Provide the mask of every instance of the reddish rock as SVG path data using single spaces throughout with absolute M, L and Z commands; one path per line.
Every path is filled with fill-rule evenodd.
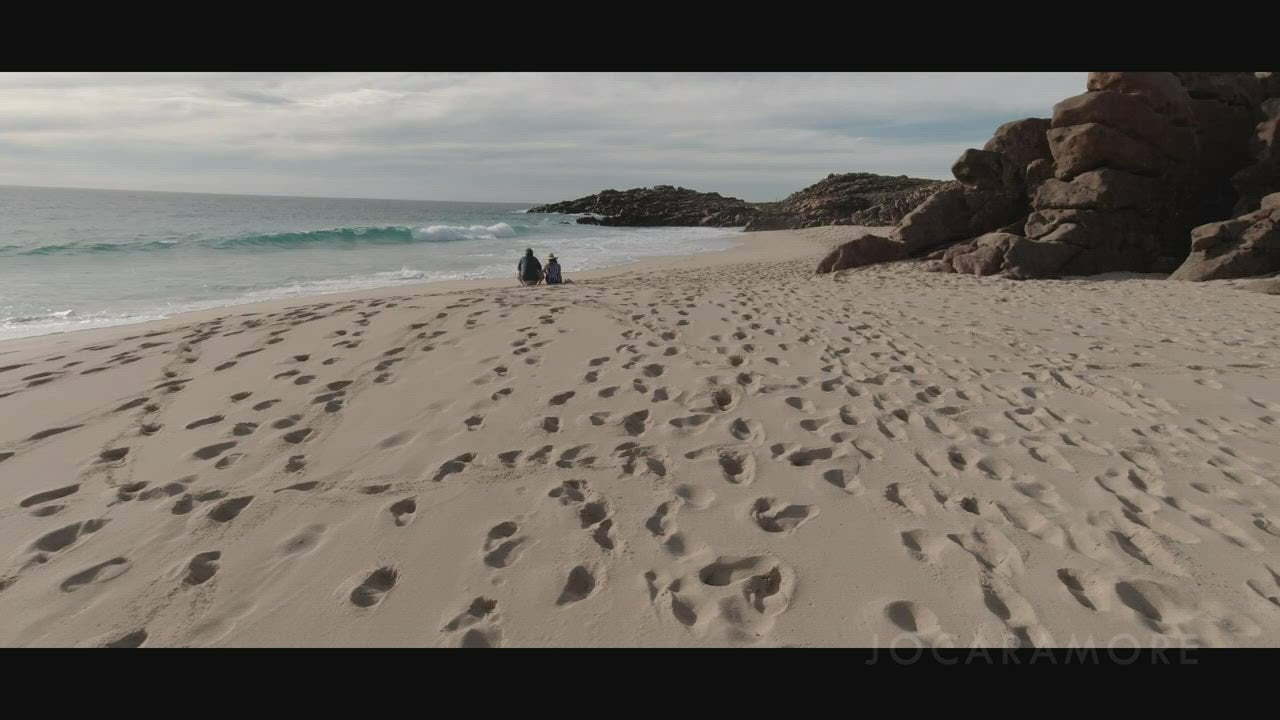
M 1257 211 L 1221 222 L 1210 223 L 1196 228 L 1191 233 L 1192 250 L 1185 262 L 1171 275 L 1171 279 L 1197 281 L 1263 275 L 1280 271 L 1280 193 L 1274 193 L 1263 198 Z
M 1107 210 L 1134 209 L 1148 206 L 1161 195 L 1160 180 L 1108 168 L 1103 168 L 1082 173 L 1069 182 L 1050 177 L 1038 188 L 1032 204 L 1039 209 L 1084 209 Z
M 1061 179 L 1069 179 L 1083 172 L 1105 167 L 1120 169 L 1140 175 L 1157 176 L 1165 174 L 1172 168 L 1173 162 L 1169 157 L 1161 153 L 1156 147 L 1108 126 L 1095 123 L 1053 128 L 1048 133 L 1048 139 L 1055 163 L 1055 176 Z
M 984 190 L 999 190 L 1016 188 L 1021 182 L 1022 165 L 1017 165 L 1007 160 L 1003 153 L 994 151 L 967 149 L 953 165 L 951 169 L 953 176 L 962 184 Z
M 1148 144 L 1164 155 L 1185 162 L 1193 161 L 1197 152 L 1194 130 L 1189 126 L 1176 124 L 1167 116 L 1159 113 L 1136 96 L 1114 91 L 1087 92 L 1064 100 L 1055 105 L 1052 123 L 1053 128 L 1092 124 L 1103 125 Z
M 1017 242 L 1025 239 L 1018 235 L 997 232 L 986 234 L 972 240 L 954 245 L 945 250 L 940 261 L 942 267 L 953 272 L 978 275 L 993 275 L 1005 269 L 1005 256 L 1010 247 Z
M 884 262 L 906 259 L 907 255 L 902 244 L 891 239 L 879 235 L 865 234 L 841 245 L 829 253 L 818 265 L 817 271 L 819 274 Z
M 1026 178 L 1027 169 L 1030 164 L 1041 160 L 1051 162 L 1052 158 L 1046 135 L 1052 121 L 1044 118 L 1028 118 L 1002 124 L 982 149 L 1001 153 L 1009 164 L 1018 169 L 1021 177 Z
M 1166 72 L 1090 72 L 1087 81 L 1087 90 L 1092 91 L 1103 91 L 1108 90 L 1134 96 L 1162 115 L 1168 116 L 1180 124 L 1191 125 L 1189 106 L 1190 96 L 1176 75 Z

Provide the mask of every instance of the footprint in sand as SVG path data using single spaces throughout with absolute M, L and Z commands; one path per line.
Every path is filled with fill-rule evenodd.
M 193 456 L 199 459 L 211 459 L 236 446 L 238 442 L 232 441 L 219 443 L 203 447 L 193 452 Z
M 417 507 L 416 498 L 411 497 L 400 500 L 391 505 L 388 509 L 396 526 L 403 527 L 412 522 L 415 516 Z
M 515 563 L 523 551 L 525 539 L 521 537 L 514 537 L 519 528 L 517 523 L 513 521 L 506 521 L 492 527 L 487 534 L 484 546 L 483 562 L 486 566 L 497 569 L 505 568 Z
M 501 644 L 501 631 L 496 622 L 497 601 L 483 597 L 474 598 L 467 608 L 445 624 L 443 631 L 451 633 L 467 628 L 460 641 L 459 646 L 465 648 L 475 648 L 496 647 Z
M 579 565 L 571 570 L 561 593 L 556 603 L 559 607 L 579 602 L 588 598 L 595 591 L 599 584 L 595 574 L 585 566 Z
M 102 646 L 105 648 L 118 648 L 131 649 L 143 646 L 148 637 L 147 630 L 144 628 L 129 633 L 115 640 L 107 642 Z
M 31 507 L 37 505 L 66 497 L 75 493 L 80 489 L 79 483 L 67 486 L 34 494 L 20 501 L 19 506 L 23 508 Z
M 737 485 L 749 485 L 754 481 L 756 466 L 754 455 L 747 451 L 728 449 L 722 449 L 718 455 L 718 462 L 722 471 L 722 476 L 727 482 Z
M 245 507 L 247 507 L 253 500 L 255 496 L 244 496 L 226 500 L 220 503 L 209 512 L 209 518 L 218 522 L 224 523 L 229 522 L 237 517 Z
M 107 519 L 97 519 L 73 523 L 46 534 L 37 539 L 31 546 L 32 550 L 47 552 L 58 552 L 70 546 L 80 538 L 93 533 L 105 526 L 108 521 Z
M 125 557 L 117 557 L 86 569 L 69 577 L 61 583 L 60 588 L 63 592 L 71 593 L 87 585 L 107 582 L 124 574 L 131 568 L 131 562 Z
M 384 566 L 375 570 L 367 576 L 363 582 L 352 591 L 349 597 L 351 603 L 360 608 L 371 608 L 382 602 L 384 596 L 394 588 L 398 580 L 398 571 L 391 567 Z
M 774 498 L 768 497 L 757 498 L 753 504 L 749 514 L 758 526 L 763 530 L 770 533 L 791 533 L 818 515 L 818 507 L 810 505 L 784 505 Z
M 185 426 L 189 430 L 220 422 L 225 418 L 221 415 L 214 415 L 203 418 L 190 422 Z
M 284 441 L 294 445 L 302 442 L 308 438 L 314 431 L 310 428 L 303 428 L 291 431 L 281 436 Z
M 108 463 L 117 462 L 123 459 L 130 451 L 130 447 L 122 447 L 120 448 L 110 449 L 102 451 L 99 455 L 99 463 Z
M 442 464 L 433 477 L 433 481 L 439 482 L 449 475 L 463 472 L 471 462 L 475 460 L 476 454 L 469 452 L 460 455 Z
M 186 585 L 200 585 L 212 578 L 219 569 L 218 561 L 221 557 L 221 551 L 210 551 L 197 554 L 189 563 L 187 573 L 183 580 Z

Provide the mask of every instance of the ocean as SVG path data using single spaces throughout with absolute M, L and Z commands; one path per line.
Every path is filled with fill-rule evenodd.
M 457 279 L 512 278 L 523 250 L 530 246 L 541 259 L 555 252 L 569 280 L 575 272 L 613 266 L 653 256 L 708 252 L 731 248 L 736 228 L 615 228 L 575 224 L 574 216 L 524 213 L 532 204 L 343 199 L 15 187 L 0 186 L 0 339 L 142 322 L 182 312 L 288 297 Z

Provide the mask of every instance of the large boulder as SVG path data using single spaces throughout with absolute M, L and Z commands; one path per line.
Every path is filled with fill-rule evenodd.
M 951 170 L 957 182 L 942 186 L 905 216 L 888 238 L 859 238 L 832 252 L 819 265 L 818 272 L 923 255 L 939 248 L 987 233 L 1020 229 L 1029 210 L 1028 194 L 1052 175 L 1048 144 L 1043 135 L 1050 122 L 1046 119 L 1030 118 L 1003 124 L 983 149 L 967 149 L 954 164 Z
M 1187 233 L 1195 222 L 1187 214 L 1199 153 L 1190 96 L 1175 74 L 1143 73 L 1091 73 L 1088 82 L 1089 92 L 1056 103 L 1047 138 L 1053 158 L 1053 177 L 1044 180 L 1033 192 L 1024 235 L 1030 242 L 1012 246 L 1000 271 L 1016 277 L 1038 277 L 1065 274 L 1088 274 L 1119 270 L 1147 272 L 1172 268 L 1185 255 Z
M 1185 262 L 1171 275 L 1171 279 L 1195 281 L 1256 276 L 1280 271 L 1280 193 L 1274 193 L 1263 198 L 1259 210 L 1229 220 L 1207 224 L 1194 229 L 1191 234 L 1192 250 Z
M 1021 182 L 1025 164 L 1019 165 L 1006 158 L 1002 152 L 986 150 L 967 149 L 953 165 L 951 169 L 953 176 L 962 184 L 982 190 L 1002 190 L 1006 188 L 1016 188 Z
M 1061 179 L 1068 180 L 1083 172 L 1105 167 L 1120 169 L 1137 174 L 1157 177 L 1166 174 L 1171 168 L 1173 161 L 1154 146 L 1136 139 L 1132 136 L 1109 126 L 1096 123 L 1086 123 L 1064 127 L 1056 127 L 1048 130 L 1048 139 L 1055 163 L 1055 176 Z
M 1042 277 L 1052 274 L 1089 274 L 1089 263 L 1076 265 L 1075 260 L 1085 254 L 1083 249 L 1069 243 L 1034 240 L 1015 233 L 994 232 L 948 247 L 938 258 L 926 264 L 926 269 L 977 275 L 993 275 L 999 273 L 1014 279 Z
M 1272 272 L 1276 254 L 1274 213 L 1261 213 L 1262 199 L 1280 191 L 1280 159 L 1276 141 L 1280 128 L 1280 76 L 1273 73 L 1169 72 L 1093 72 L 1088 77 L 1087 92 L 1058 102 L 1048 124 L 1028 120 L 1004 125 L 983 149 L 966 151 L 952 169 L 961 186 L 937 194 L 904 219 L 892 235 L 910 257 L 928 251 L 927 269 L 1025 278 L 1093 274 L 1111 271 L 1171 272 L 1186 280 Z M 1242 216 L 1226 222 L 1234 207 Z
M 1082 173 L 1069 182 L 1051 178 L 1041 184 L 1033 198 L 1033 204 L 1038 210 L 1059 209 L 1085 209 L 1106 211 L 1147 207 L 1160 196 L 1161 190 L 1159 180 L 1110 168 L 1102 168 Z
M 1195 158 L 1197 152 L 1194 129 L 1190 125 L 1176 123 L 1168 116 L 1161 114 L 1135 95 L 1109 90 L 1090 92 L 1068 98 L 1054 105 L 1052 128 L 1068 128 L 1076 126 L 1095 125 L 1104 126 L 1147 144 L 1157 152 L 1174 159 L 1189 162 Z
M 1017 169 L 1020 178 L 1026 180 L 1029 165 L 1038 161 L 1051 161 L 1051 153 L 1047 139 L 1047 132 L 1050 126 L 1050 120 L 1045 118 L 1028 118 L 1006 123 L 998 127 L 991 139 L 984 145 L 983 150 L 997 152 L 1004 156 L 1007 163 Z
M 816 273 L 825 273 L 879 263 L 905 259 L 907 255 L 902 244 L 890 238 L 868 233 L 840 245 L 825 256 L 818 266 Z
M 1020 194 L 958 185 L 937 192 L 918 208 L 904 218 L 890 236 L 902 245 L 907 256 L 914 256 L 945 245 L 998 229 L 1017 220 L 1026 213 L 1026 201 Z
M 1189 106 L 1190 95 L 1175 74 L 1167 72 L 1090 72 L 1085 86 L 1089 92 L 1110 91 L 1131 95 L 1147 105 L 1160 114 L 1179 124 L 1190 125 L 1191 121 Z
M 926 264 L 926 269 L 977 275 L 991 275 L 1003 270 L 1007 264 L 1005 258 L 1008 251 L 1015 243 L 1025 239 L 1014 233 L 994 232 L 982 235 L 974 239 L 953 245 L 942 251 L 940 257 Z

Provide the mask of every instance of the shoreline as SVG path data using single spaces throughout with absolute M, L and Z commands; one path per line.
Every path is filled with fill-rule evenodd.
M 955 646 L 1060 645 L 1084 637 L 1166 647 L 1181 636 L 1201 646 L 1280 647 L 1279 585 L 1262 561 L 1280 555 L 1280 336 L 1278 299 L 1220 283 L 1170 282 L 1154 276 L 1025 281 L 929 272 L 911 261 L 816 277 L 815 256 L 860 228 L 841 226 L 752 234 L 729 251 L 656 259 L 572 276 L 575 284 L 543 289 L 501 280 L 431 283 L 281 300 L 196 312 L 142 324 L 14 340 L 0 346 L 0 539 L 10 550 L 0 565 L 0 647 L 549 647 L 898 646 L 908 640 Z
M 244 303 L 232 303 L 201 309 L 180 311 L 163 317 L 103 326 L 59 331 L 21 337 L 0 339 L 0 357 L 45 342 L 55 345 L 73 338 L 95 339 L 129 328 L 145 332 L 170 322 L 197 322 L 221 315 L 265 311 L 325 300 L 336 302 L 340 299 L 365 299 L 391 293 L 408 293 L 427 295 L 515 287 L 514 280 L 510 278 L 463 279 L 407 283 L 325 293 L 312 293 Z M 565 272 L 566 279 L 572 281 L 592 281 L 632 273 L 777 259 L 791 259 L 821 252 L 842 241 L 847 233 L 877 232 L 881 229 L 859 226 L 825 226 L 818 228 L 740 233 L 730 238 L 735 244 L 728 249 L 687 254 L 664 255 L 571 274 Z M 795 248 L 786 248 L 781 256 L 772 243 L 787 242 L 792 239 L 801 241 Z

